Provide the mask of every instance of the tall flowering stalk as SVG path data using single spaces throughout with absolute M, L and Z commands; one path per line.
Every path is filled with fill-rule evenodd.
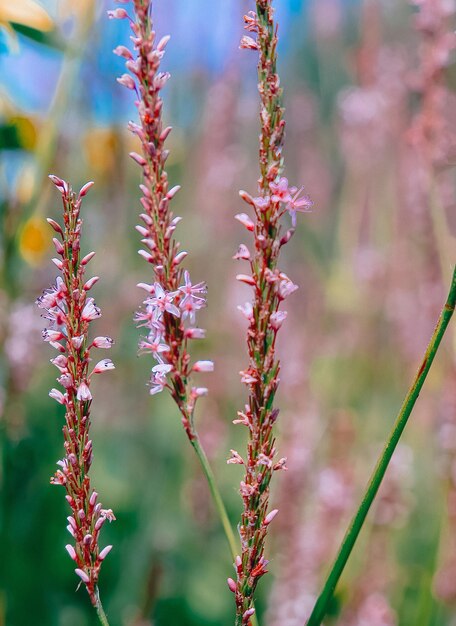
M 278 510 L 269 511 L 269 486 L 273 472 L 284 468 L 286 459 L 277 460 L 273 427 L 279 412 L 273 405 L 279 381 L 279 363 L 275 351 L 277 333 L 286 317 L 286 312 L 280 309 L 282 302 L 298 288 L 278 267 L 281 247 L 289 241 L 294 231 L 297 211 L 308 211 L 311 204 L 308 198 L 301 196 L 302 189 L 289 187 L 287 179 L 281 176 L 284 129 L 283 110 L 281 103 L 282 92 L 276 68 L 277 60 L 277 27 L 274 21 L 271 0 L 256 0 L 256 12 L 251 11 L 244 17 L 246 30 L 258 37 L 243 36 L 240 48 L 255 50 L 259 53 L 258 73 L 261 104 L 260 164 L 259 197 L 253 197 L 242 190 L 240 194 L 253 212 L 255 221 L 244 213 L 235 216 L 254 237 L 254 251 L 253 256 L 243 243 L 234 258 L 248 261 L 251 273 L 238 275 L 236 279 L 254 288 L 253 303 L 249 302 L 240 309 L 248 321 L 247 343 L 249 354 L 249 365 L 241 376 L 249 391 L 248 403 L 236 422 L 247 426 L 249 435 L 246 460 L 234 450 L 228 463 L 245 465 L 245 474 L 240 490 L 244 507 L 239 528 L 243 553 L 235 559 L 237 582 L 230 578 L 228 584 L 236 599 L 236 626 L 250 625 L 254 613 L 253 598 L 258 581 L 266 572 L 265 543 L 268 527 Z M 291 217 L 291 226 L 283 232 L 283 216 L 288 212 Z
M 199 458 L 217 508 L 233 555 L 237 553 L 236 541 L 211 469 L 194 424 L 194 413 L 197 399 L 208 394 L 207 388 L 193 385 L 194 372 L 212 372 L 215 366 L 211 360 L 192 361 L 189 349 L 189 341 L 205 338 L 205 330 L 196 325 L 197 312 L 206 306 L 206 286 L 204 282 L 193 283 L 189 273 L 181 266 L 188 253 L 179 250 L 180 244 L 173 235 L 180 218 L 173 215 L 169 205 L 181 186 L 170 187 L 165 165 L 169 152 L 164 145 L 172 127 L 163 128 L 162 115 L 163 102 L 160 93 L 170 77 L 169 73 L 159 70 L 170 37 L 166 36 L 157 42 L 151 15 L 152 0 L 117 0 L 123 4 L 131 4 L 133 17 L 122 7 L 108 12 L 109 17 L 115 19 L 128 19 L 133 33 L 133 51 L 124 46 L 118 46 L 113 52 L 126 59 L 128 73 L 117 79 L 120 84 L 136 92 L 140 125 L 130 122 L 129 129 L 138 137 L 141 144 L 141 153 L 131 152 L 130 156 L 142 169 L 143 182 L 140 186 L 143 211 L 140 216 L 143 224 L 136 227 L 141 236 L 144 247 L 138 253 L 152 266 L 153 278 L 151 283 L 141 283 L 137 285 L 146 291 L 147 297 L 135 317 L 138 326 L 148 333 L 139 343 L 140 351 L 151 355 L 156 363 L 152 368 L 149 392 L 153 395 L 167 388 L 179 409 L 184 429 Z
M 67 528 L 74 541 L 65 547 L 76 566 L 75 572 L 85 586 L 102 624 L 108 623 L 100 601 L 98 589 L 98 581 L 101 564 L 111 549 L 109 545 L 100 550 L 99 539 L 101 529 L 106 521 L 115 519 L 113 511 L 102 508 L 97 492 L 92 489 L 89 473 L 93 457 L 92 442 L 89 436 L 92 395 L 90 388 L 92 375 L 115 369 L 111 359 L 102 359 L 92 369 L 90 365 L 93 348 L 110 349 L 113 343 L 112 338 L 101 336 L 89 339 L 89 324 L 101 316 L 100 310 L 88 293 L 98 280 L 96 276 L 86 280 L 85 275 L 87 265 L 95 253 L 91 252 L 81 259 L 81 235 L 82 223 L 80 212 L 82 200 L 93 183 L 87 183 L 78 194 L 74 193 L 68 183 L 55 176 L 50 176 L 53 182 L 61 194 L 63 202 L 63 229 L 54 219 L 47 220 L 58 236 L 53 239 L 58 257 L 52 260 L 60 272 L 54 285 L 37 300 L 37 306 L 46 312 L 42 315 L 50 324 L 42 332 L 44 341 L 49 343 L 59 354 L 51 361 L 59 371 L 58 381 L 62 389 L 52 389 L 49 396 L 65 407 L 65 424 L 63 428 L 65 455 L 58 463 L 59 468 L 51 479 L 51 484 L 64 486 L 66 493 L 66 499 L 71 509 Z

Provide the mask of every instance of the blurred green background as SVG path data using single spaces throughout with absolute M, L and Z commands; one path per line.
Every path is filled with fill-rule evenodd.
M 102 278 L 94 293 L 103 313 L 95 333 L 114 337 L 115 372 L 94 382 L 93 429 L 94 451 L 93 482 L 105 507 L 113 508 L 118 520 L 103 529 L 103 542 L 115 545 L 101 571 L 100 590 L 112 626 L 216 626 L 233 623 L 234 603 L 225 581 L 232 573 L 231 559 L 204 481 L 173 404 L 165 395 L 150 397 L 146 386 L 152 362 L 136 356 L 139 334 L 131 319 L 142 298 L 136 282 L 152 280 L 147 265 L 136 255 L 139 239 L 134 229 L 139 211 L 139 172 L 126 155 L 136 145 L 124 127 L 136 115 L 133 98 L 114 81 L 123 66 L 111 49 L 129 41 L 125 24 L 107 20 L 104 2 L 64 0 L 42 3 L 44 14 L 32 0 L 0 1 L 0 405 L 1 411 L 0 626 L 87 626 L 97 622 L 84 589 L 76 593 L 77 580 L 65 549 L 67 507 L 63 490 L 48 483 L 62 453 L 62 408 L 46 395 L 55 382 L 50 349 L 40 341 L 43 322 L 33 302 L 54 279 L 50 231 L 44 218 L 59 219 L 59 198 L 46 178 L 49 171 L 72 181 L 75 188 L 92 179 L 96 184 L 83 206 L 86 251 L 97 250 L 91 270 Z M 290 467 L 276 479 L 271 503 L 280 509 L 269 542 L 270 574 L 261 583 L 257 606 L 261 625 L 302 626 L 437 320 L 455 258 L 456 215 L 454 189 L 455 67 L 451 55 L 439 76 L 424 73 L 429 50 L 437 50 L 442 32 L 420 33 L 415 29 L 416 9 L 401 1 L 276 0 L 280 39 L 280 65 L 287 119 L 286 174 L 294 185 L 303 184 L 316 205 L 312 214 L 300 216 L 297 233 L 284 254 L 284 270 L 301 288 L 287 303 L 289 316 L 279 345 L 282 361 L 278 448 Z M 170 182 L 184 186 L 175 203 L 175 212 L 185 217 L 178 230 L 193 278 L 209 282 L 209 305 L 200 318 L 209 336 L 194 353 L 216 361 L 216 373 L 200 377 L 211 393 L 199 406 L 198 425 L 234 525 L 240 515 L 239 468 L 225 465 L 231 448 L 244 449 L 244 433 L 231 425 L 245 398 L 238 374 L 246 362 L 243 320 L 236 308 L 251 295 L 233 279 L 239 268 L 231 258 L 245 234 L 232 217 L 241 210 L 238 189 L 255 192 L 257 173 L 257 108 L 255 54 L 238 51 L 243 13 L 253 7 L 248 1 L 156 1 L 157 33 L 173 35 L 163 65 L 172 75 L 165 94 L 165 118 L 171 125 L 169 168 Z M 368 523 L 339 587 L 328 626 L 448 626 L 456 622 L 456 333 L 450 328 Z M 440 126 L 430 139 L 416 138 L 414 131 L 431 89 Z M 455 30 L 452 11 L 442 22 L 443 33 Z

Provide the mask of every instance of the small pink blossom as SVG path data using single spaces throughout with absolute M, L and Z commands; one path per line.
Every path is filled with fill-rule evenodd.
M 79 386 L 77 391 L 77 395 L 76 396 L 79 401 L 89 401 L 92 399 L 92 395 L 88 386 L 86 382 L 83 381 Z
M 77 558 L 76 552 L 75 551 L 72 545 L 68 544 L 65 547 L 69 555 L 72 560 L 76 560 Z
M 85 584 L 89 584 L 90 583 L 90 579 L 89 577 L 82 569 L 78 568 L 76 570 L 75 568 L 75 573 L 78 575 Z
M 258 44 L 254 39 L 246 35 L 241 38 L 240 47 L 242 49 L 258 50 L 259 49 Z
M 81 318 L 85 321 L 91 321 L 101 317 L 101 312 L 100 308 L 95 305 L 93 298 L 88 298 L 86 303 L 82 311 Z
M 117 8 L 117 9 L 107 11 L 107 16 L 108 14 L 109 19 L 126 19 L 129 17 L 127 12 L 126 10 L 121 8 Z
M 109 359 L 103 359 L 96 364 L 93 371 L 94 374 L 98 374 L 101 373 L 115 369 L 114 363 Z
M 127 74 L 123 74 L 121 77 L 117 78 L 117 82 L 123 86 L 131 90 L 135 90 L 136 88 L 136 84 L 134 80 L 131 76 Z
M 111 338 L 106 336 L 101 336 L 97 337 L 93 340 L 92 345 L 97 348 L 108 349 L 109 349 L 113 346 L 114 342 L 115 341 Z
M 54 399 L 60 404 L 65 404 L 66 399 L 64 394 L 58 390 L 54 388 L 49 392 L 49 396 Z
M 99 554 L 99 557 L 98 557 L 100 561 L 103 561 L 110 552 L 111 551 L 113 546 L 111 545 L 107 545 L 104 549 L 103 548 Z
M 230 590 L 234 593 L 236 592 L 236 585 L 235 581 L 231 578 L 228 578 L 227 581 L 228 586 Z
M 266 526 L 270 524 L 279 512 L 278 509 L 274 509 L 267 514 L 264 520 L 264 523 Z
M 212 361 L 208 360 L 201 360 L 194 363 L 192 370 L 198 372 L 213 372 L 214 370 L 214 364 Z
M 253 232 L 255 227 L 254 223 L 248 215 L 244 213 L 240 213 L 240 214 L 235 215 L 235 219 L 239 221 L 248 231 Z

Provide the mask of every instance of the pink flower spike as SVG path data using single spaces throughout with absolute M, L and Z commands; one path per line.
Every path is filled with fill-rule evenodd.
M 86 196 L 91 187 L 95 184 L 93 181 L 89 181 L 82 187 L 79 193 L 79 197 L 81 198 Z
M 197 361 L 193 366 L 192 370 L 198 372 L 213 372 L 214 370 L 214 364 L 212 361 L 208 360 L 200 360 L 202 361 Z
M 118 56 L 120 56 L 128 60 L 132 60 L 133 59 L 133 55 L 129 49 L 125 46 L 121 45 L 119 45 L 112 51 Z
M 77 557 L 76 553 L 72 545 L 68 544 L 65 547 L 69 555 L 72 560 L 76 561 Z
M 100 336 L 101 337 L 97 337 L 93 340 L 92 345 L 97 348 L 108 349 L 110 349 L 114 343 L 114 342 L 113 338 Z
M 108 18 L 111 19 L 124 19 L 129 18 L 128 14 L 126 10 L 121 8 L 116 8 L 118 9 L 107 11 Z
M 113 363 L 110 359 L 103 359 L 96 364 L 92 373 L 97 374 L 116 369 Z
M 112 545 L 108 545 L 100 552 L 99 557 L 98 557 L 100 561 L 103 561 L 112 549 L 113 546 Z
M 270 524 L 276 516 L 279 511 L 277 510 L 279 509 L 274 509 L 267 514 L 264 520 L 264 525 L 266 525 L 266 526 Z
M 253 232 L 254 230 L 254 223 L 248 215 L 244 213 L 239 214 L 235 215 L 235 219 L 239 221 L 248 231 Z
M 54 399 L 60 404 L 65 404 L 65 396 L 58 390 L 54 388 L 49 392 L 49 396 Z
M 80 385 L 77 391 L 77 396 L 76 396 L 79 401 L 89 401 L 92 399 L 92 395 L 89 388 L 87 384 L 83 381 Z
M 234 593 L 236 593 L 236 585 L 235 581 L 231 578 L 228 578 L 227 581 L 228 586 L 230 590 Z
M 123 86 L 131 90 L 135 90 L 136 88 L 136 84 L 134 80 L 131 76 L 127 74 L 123 74 L 121 77 L 117 78 L 117 82 Z
M 89 584 L 90 583 L 90 579 L 86 573 L 82 570 L 78 568 L 76 570 L 75 568 L 75 573 L 78 575 L 85 584 Z

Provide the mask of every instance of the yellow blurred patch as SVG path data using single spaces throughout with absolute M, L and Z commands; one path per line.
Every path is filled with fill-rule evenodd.
M 22 229 L 20 236 L 19 248 L 21 255 L 28 264 L 36 266 L 40 264 L 49 246 L 49 229 L 45 219 L 37 216 L 33 216 L 27 220 Z
M 119 150 L 119 142 L 118 137 L 114 129 L 110 128 L 91 128 L 84 137 L 84 150 L 86 158 L 91 170 L 99 177 L 104 177 L 114 170 Z
M 39 3 L 34 0 L 0 0 L 0 21 L 5 23 L 10 22 L 16 23 L 45 32 L 50 31 L 54 28 L 54 22 L 47 12 Z
M 18 133 L 21 145 L 24 149 L 28 150 L 32 150 L 36 147 L 37 133 L 36 127 L 34 123 L 30 118 L 25 116 L 18 115 L 10 118 L 9 123 L 15 125 Z

